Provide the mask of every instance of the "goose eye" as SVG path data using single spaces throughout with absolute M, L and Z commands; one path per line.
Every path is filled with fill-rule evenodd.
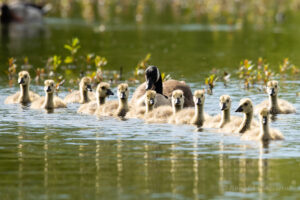
M 24 78 L 27 78 L 27 75 L 24 75 Z
M 103 86 L 100 88 L 103 90 L 107 89 Z
M 182 95 L 179 97 L 182 98 Z
M 226 102 L 229 103 L 229 100 L 227 98 Z
M 248 103 L 243 104 L 246 106 L 248 106 Z

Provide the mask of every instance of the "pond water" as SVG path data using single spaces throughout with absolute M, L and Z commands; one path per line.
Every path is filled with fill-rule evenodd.
M 49 55 L 66 53 L 62 46 L 73 37 L 79 37 L 82 47 L 80 51 L 87 53 L 93 52 L 104 56 L 109 60 L 108 69 L 118 69 L 122 66 L 127 77 L 131 76 L 132 71 L 139 60 L 149 52 L 152 54 L 151 63 L 159 66 L 162 71 L 170 74 L 173 78 L 185 80 L 193 90 L 204 87 L 204 79 L 213 67 L 228 71 L 234 75 L 241 60 L 247 58 L 255 60 L 259 57 L 266 58 L 274 69 L 286 56 L 296 64 L 300 64 L 299 49 L 299 28 L 294 21 L 266 29 L 244 28 L 233 25 L 214 25 L 196 24 L 182 25 L 178 24 L 142 25 L 129 24 L 125 25 L 107 25 L 104 32 L 98 32 L 99 24 L 88 24 L 80 20 L 75 21 L 53 18 L 47 18 L 42 30 L 33 31 L 13 32 L 1 36 L 2 40 L 0 52 L 2 77 L 0 83 L 0 181 L 0 199 L 172 199 L 299 199 L 300 179 L 299 169 L 300 161 L 299 123 L 300 98 L 296 96 L 300 85 L 299 79 L 280 81 L 280 97 L 292 102 L 297 110 L 297 114 L 279 115 L 277 120 L 270 125 L 280 130 L 285 136 L 285 141 L 273 142 L 266 149 L 256 142 L 242 141 L 238 136 L 216 133 L 209 130 L 198 132 L 191 126 L 178 126 L 166 124 L 147 124 L 137 119 L 120 120 L 112 118 L 97 118 L 93 116 L 84 116 L 76 113 L 79 105 L 69 103 L 68 108 L 56 110 L 53 114 L 49 114 L 17 105 L 4 105 L 5 97 L 19 90 L 17 84 L 10 88 L 5 74 L 7 58 L 13 56 L 20 60 L 27 55 L 34 67 L 41 67 Z M 240 98 L 249 97 L 257 104 L 268 97 L 257 90 L 244 91 L 234 76 L 228 87 L 224 87 L 223 82 L 218 82 L 212 96 L 206 95 L 205 111 L 212 115 L 219 113 L 218 97 L 223 94 L 230 94 L 233 100 L 232 111 L 237 107 Z M 78 87 L 66 84 L 58 95 L 63 98 L 70 88 Z M 32 89 L 43 96 L 43 86 L 32 83 Z M 131 95 L 137 86 L 131 86 Z

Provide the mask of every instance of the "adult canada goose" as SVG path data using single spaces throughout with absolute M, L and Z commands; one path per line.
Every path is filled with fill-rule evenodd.
M 184 96 L 183 91 L 179 90 L 174 90 L 172 93 L 171 102 L 172 100 L 172 107 L 170 106 L 161 106 L 154 109 L 150 112 L 145 115 L 145 121 L 148 123 L 167 123 L 169 120 L 170 116 L 174 115 L 182 109 L 184 104 Z
M 31 104 L 31 108 L 36 109 L 45 109 L 50 111 L 54 109 L 55 108 L 65 108 L 66 106 L 65 102 L 63 100 L 56 96 L 54 96 L 55 88 L 55 84 L 53 80 L 45 80 L 44 85 L 45 85 L 44 89 L 45 93 L 45 97 L 42 97 L 35 101 Z
M 77 112 L 79 113 L 86 114 L 94 114 L 97 108 L 98 108 L 105 103 L 106 98 L 111 95 L 113 95 L 113 93 L 110 89 L 110 84 L 109 84 L 105 82 L 102 82 L 98 84 L 96 91 L 96 98 L 97 100 L 89 102 L 89 103 L 84 104 L 80 106 Z
M 128 84 L 124 83 L 118 85 L 117 96 L 118 94 L 118 100 L 110 101 L 104 104 L 98 108 L 97 109 L 95 114 L 101 116 L 110 116 L 125 117 L 125 116 L 129 109 L 128 104 L 128 99 L 129 93 Z
M 200 127 L 204 124 L 205 118 L 206 120 L 209 116 L 208 115 L 204 113 L 205 91 L 205 90 L 197 90 L 194 92 L 193 99 L 195 105 L 194 108 L 185 108 L 181 110 L 175 114 L 170 118 L 169 123 L 182 124 L 192 124 L 197 126 Z
M 241 138 L 243 140 L 259 140 L 263 142 L 267 142 L 271 140 L 283 140 L 284 138 L 281 132 L 277 130 L 269 128 L 269 109 L 267 108 L 263 108 L 259 113 L 260 124 L 260 128 L 257 128 L 253 130 L 249 130 L 244 133 Z
M 236 132 L 240 133 L 244 133 L 248 130 L 257 127 L 257 122 L 253 121 L 253 106 L 252 101 L 248 98 L 243 98 L 245 99 L 241 99 L 240 102 L 239 106 L 236 111 L 236 112 L 240 112 L 244 113 L 244 117 L 242 122 Z
M 92 87 L 91 85 L 92 81 L 90 77 L 83 77 L 80 82 L 79 85 L 79 91 L 74 91 L 70 94 L 67 95 L 64 100 L 67 103 L 81 103 L 81 104 L 90 102 L 92 100 L 96 100 L 94 93 L 92 93 Z
M 293 105 L 286 101 L 282 99 L 278 99 L 277 95 L 279 91 L 279 88 L 278 81 L 269 81 L 267 84 L 267 91 L 269 95 L 269 100 L 266 100 L 256 106 L 255 111 L 255 113 L 258 113 L 261 109 L 267 107 L 269 110 L 271 115 L 272 114 L 286 114 L 295 113 L 296 111 L 296 110 L 293 106 Z
M 158 68 L 155 66 L 150 66 L 146 69 L 145 74 L 146 82 L 140 85 L 135 91 L 131 100 L 131 105 L 136 106 L 140 106 L 140 103 L 144 103 L 142 99 L 146 91 L 152 89 L 156 91 L 157 95 L 157 96 L 162 95 L 166 96 L 167 98 L 171 98 L 172 94 L 173 91 L 178 89 L 183 91 L 185 99 L 184 100 L 184 107 L 188 107 L 193 106 L 193 96 L 190 88 L 184 81 L 170 80 L 169 80 L 162 82 L 162 78 Z M 157 101 L 157 105 L 161 104 Z
M 156 92 L 153 90 L 147 90 L 144 96 L 145 96 L 144 99 L 145 103 L 145 107 L 138 106 L 136 107 L 131 107 L 129 111 L 126 115 L 126 117 L 131 118 L 144 118 L 144 115 L 149 113 L 150 112 L 155 108 L 157 99 L 156 96 Z
M 20 86 L 20 92 L 15 93 L 15 94 L 10 96 L 6 98 L 5 103 L 6 104 L 11 104 L 16 103 L 27 104 L 41 97 L 37 94 L 31 91 L 29 91 L 30 81 L 31 80 L 30 77 L 29 73 L 26 71 L 20 71 L 18 75 L 18 83 Z

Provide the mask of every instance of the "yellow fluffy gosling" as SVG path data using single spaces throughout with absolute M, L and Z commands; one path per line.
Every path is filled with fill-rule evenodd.
M 27 104 L 32 102 L 33 101 L 34 101 L 41 97 L 37 94 L 31 91 L 29 91 L 30 79 L 31 81 L 29 73 L 26 71 L 20 71 L 18 75 L 18 83 L 20 86 L 20 91 L 6 98 L 5 103 L 6 104 L 12 104 L 16 103 Z
M 239 126 L 234 132 L 243 133 L 247 132 L 246 131 L 251 129 L 257 127 L 257 121 L 256 123 L 253 119 L 253 106 L 252 101 L 248 98 L 243 98 L 245 99 L 241 99 L 240 102 L 239 106 L 236 111 L 236 112 L 240 112 L 244 113 L 244 117 L 242 122 Z
M 83 77 L 80 82 L 79 85 L 79 92 L 78 90 L 74 91 L 70 94 L 67 95 L 64 99 L 65 102 L 68 103 L 79 103 L 81 104 L 90 102 L 92 100 L 96 100 L 94 93 L 92 93 L 92 89 L 91 85 L 92 81 L 91 78 L 87 77 Z
M 82 105 L 79 108 L 77 112 L 79 113 L 86 114 L 94 114 L 97 108 L 101 108 L 99 107 L 104 104 L 106 99 L 109 95 L 113 95 L 113 93 L 110 88 L 110 84 L 109 84 L 105 82 L 102 82 L 98 84 L 96 91 L 96 100 Z
M 243 140 L 258 140 L 263 142 L 267 142 L 271 140 L 283 140 L 284 138 L 281 132 L 277 130 L 269 128 L 269 110 L 268 108 L 264 108 L 259 112 L 260 124 L 260 128 L 257 128 L 253 130 L 249 130 L 244 133 L 241 138 Z
M 278 81 L 269 81 L 267 84 L 267 91 L 269 96 L 269 100 L 266 100 L 259 104 L 255 109 L 255 113 L 257 113 L 263 108 L 268 108 L 270 112 L 270 114 L 286 114 L 295 113 L 296 111 L 296 110 L 293 106 L 293 105 L 286 101 L 282 99 L 278 99 L 277 95 L 279 91 L 279 88 Z
M 172 103 L 172 107 L 170 106 L 161 106 L 154 109 L 150 112 L 145 115 L 145 119 L 147 123 L 167 123 L 172 115 L 174 115 L 182 109 L 184 104 L 184 98 L 182 90 L 174 90 L 172 93 L 171 101 Z
M 31 108 L 36 109 L 41 109 L 52 110 L 55 108 L 65 108 L 66 106 L 65 102 L 63 100 L 56 96 L 54 96 L 55 88 L 55 84 L 53 80 L 47 80 L 44 82 L 45 86 L 44 89 L 46 97 L 42 97 L 35 101 L 31 103 Z
M 118 96 L 118 100 L 110 101 L 99 107 L 96 111 L 96 115 L 103 116 L 110 116 L 125 117 L 125 116 L 129 109 L 128 104 L 128 100 L 129 92 L 128 85 L 124 83 L 123 83 L 119 85 L 118 86 L 117 94 Z

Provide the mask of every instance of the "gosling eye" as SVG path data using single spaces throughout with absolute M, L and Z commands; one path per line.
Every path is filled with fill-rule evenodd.
M 103 86 L 100 88 L 103 90 L 107 89 Z
M 27 78 L 27 75 L 24 75 L 24 78 Z
M 226 102 L 229 103 L 229 99 L 227 99 Z
M 182 98 L 182 95 L 180 95 L 180 98 Z
M 125 92 L 126 91 L 129 89 L 125 88 Z
M 243 104 L 246 106 L 248 106 L 248 103 Z
M 277 88 L 277 85 L 275 85 L 275 88 Z

